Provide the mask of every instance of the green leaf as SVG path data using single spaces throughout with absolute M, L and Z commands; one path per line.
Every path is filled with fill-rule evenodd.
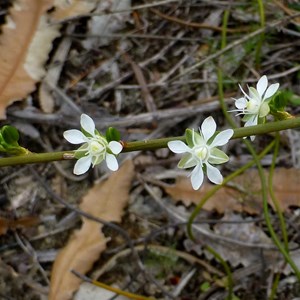
M 203 292 L 207 291 L 211 286 L 209 282 L 206 281 L 204 282 L 200 285 L 200 290 Z
M 19 139 L 19 135 L 18 131 L 15 127 L 8 125 L 6 125 L 1 128 L 1 134 L 3 138 L 3 139 L 7 144 L 16 145 Z
M 284 111 L 286 106 L 291 98 L 293 94 L 292 92 L 285 90 L 283 90 L 277 93 L 276 94 L 270 102 L 269 104 L 271 112 L 272 113 L 280 111 Z
M 112 141 L 120 141 L 121 137 L 121 135 L 119 131 L 115 128 L 113 127 L 109 127 L 106 131 L 106 139 L 108 143 Z

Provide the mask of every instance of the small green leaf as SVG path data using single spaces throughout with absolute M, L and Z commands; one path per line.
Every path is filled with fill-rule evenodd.
M 15 127 L 8 125 L 6 125 L 1 128 L 1 134 L 4 140 L 7 144 L 16 145 L 19 139 L 19 135 L 18 131 Z
M 113 127 L 109 127 L 106 131 L 106 139 L 108 143 L 112 141 L 120 141 L 121 137 L 121 135 L 119 131 L 115 128 Z

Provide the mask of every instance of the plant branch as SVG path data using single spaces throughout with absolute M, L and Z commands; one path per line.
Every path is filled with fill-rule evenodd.
M 17 165 L 21 165 L 35 163 L 44 163 L 48 162 L 66 160 L 70 160 L 75 159 L 75 150 L 68 151 L 55 152 L 43 153 L 31 153 L 24 155 L 0 158 L 0 167 Z M 238 128 L 234 129 L 234 134 L 232 139 L 247 137 L 253 135 L 265 134 L 278 131 L 300 127 L 300 117 L 298 118 L 292 118 L 287 120 L 267 123 L 254 126 Z M 178 140 L 185 142 L 185 136 L 176 136 L 178 137 L 173 137 L 149 140 L 137 141 L 131 142 L 121 141 L 123 148 L 122 152 L 128 152 L 146 150 L 153 150 L 162 148 L 166 148 L 169 141 Z

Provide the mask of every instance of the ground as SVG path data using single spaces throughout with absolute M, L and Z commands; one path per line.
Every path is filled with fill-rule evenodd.
M 0 169 L 1 192 L 0 201 L 0 234 L 0 299 L 47 299 L 53 280 L 53 265 L 59 251 L 68 244 L 70 237 L 83 225 L 80 202 L 99 184 L 99 198 L 104 189 L 115 190 L 115 194 L 105 194 L 120 211 L 116 218 L 108 219 L 119 227 L 97 224 L 96 240 L 101 230 L 107 239 L 107 245 L 85 272 L 89 278 L 145 298 L 126 295 L 134 299 L 265 299 L 294 299 L 300 295 L 300 285 L 295 274 L 284 261 L 273 242 L 263 212 L 260 186 L 254 195 L 250 185 L 258 178 L 257 173 L 246 173 L 243 183 L 230 181 L 227 187 L 232 200 L 232 190 L 240 190 L 240 195 L 234 194 L 234 202 L 226 202 L 229 194 L 220 194 L 202 209 L 194 221 L 194 240 L 187 234 L 187 223 L 191 214 L 206 192 L 213 187 L 206 182 L 198 194 L 191 189 L 187 173 L 176 168 L 179 158 L 165 149 L 120 154 L 118 161 L 133 160 L 133 171 L 123 171 L 128 178 L 128 186 L 122 187 L 123 177 L 113 177 L 103 163 L 80 177 L 73 174 L 74 161 L 4 167 Z M 247 85 L 254 86 L 262 75 L 267 75 L 270 83 L 278 83 L 288 99 L 287 111 L 294 116 L 298 115 L 300 90 L 299 73 L 299 3 L 295 1 L 122 1 L 122 14 L 111 13 L 111 5 L 121 4 L 117 1 L 102 1 L 102 25 L 93 22 L 91 13 L 61 22 L 60 35 L 53 42 L 45 67 L 46 73 L 59 66 L 57 82 L 53 82 L 50 99 L 41 97 L 42 80 L 37 82 L 34 90 L 25 98 L 8 106 L 6 110 L 7 117 L 0 125 L 9 124 L 20 130 L 20 145 L 36 153 L 75 149 L 63 137 L 63 131 L 79 127 L 80 114 L 85 113 L 94 119 L 98 130 L 104 133 L 109 126 L 117 127 L 124 142 L 184 135 L 185 128 L 198 128 L 206 117 L 213 116 L 219 129 L 231 128 L 222 111 L 222 98 L 226 106 L 225 111 L 234 109 L 234 99 L 242 96 L 238 83 L 247 91 Z M 284 203 L 290 192 L 297 196 L 299 157 L 299 132 L 295 129 L 280 133 L 280 148 L 275 171 L 278 184 L 284 182 L 278 201 Z M 299 209 L 297 199 L 290 205 L 285 205 L 283 213 L 291 257 L 299 268 Z M 252 158 L 241 138 L 232 141 L 223 149 L 230 157 L 230 161 L 219 168 L 225 177 L 248 163 Z M 256 137 L 252 145 L 259 154 L 274 138 L 274 133 Z M 270 205 L 269 210 L 272 226 L 281 240 L 282 224 L 274 208 Z M 7 0 L 0 3 L 1 24 L 6 22 L 14 1 Z M 272 164 L 272 151 L 260 160 L 267 171 Z M 58 60 L 57 55 L 67 41 L 71 41 L 67 54 Z M 109 299 L 113 294 L 104 296 L 103 289 L 102 294 L 85 299 Z M 229 113 L 238 126 L 243 126 L 239 116 Z M 64 299 L 60 290 L 52 299 Z M 80 256 L 89 256 L 83 245 Z M 121 198 L 125 201 L 119 209 Z

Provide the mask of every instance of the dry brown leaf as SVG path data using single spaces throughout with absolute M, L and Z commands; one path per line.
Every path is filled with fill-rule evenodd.
M 0 118 L 5 118 L 5 108 L 14 101 L 22 99 L 35 89 L 35 84 L 44 74 L 43 65 L 47 58 L 52 45 L 52 40 L 59 34 L 56 26 L 48 26 L 45 13 L 53 4 L 53 0 L 20 0 L 14 2 L 14 6 L 10 9 L 6 24 L 2 28 L 2 33 L 0 37 L 0 100 Z
M 69 241 L 65 248 L 63 248 L 56 258 L 52 271 L 49 300 L 54 300 L 58 299 L 62 300 L 71 299 L 73 294 L 79 287 L 81 280 L 70 272 L 72 269 L 84 274 L 91 268 L 94 262 L 98 259 L 100 254 L 106 249 L 106 244 L 107 240 L 100 230 L 101 226 L 99 223 L 83 218 L 83 224 L 80 230 L 76 231 Z M 120 222 L 124 207 L 127 203 L 129 196 L 129 191 L 134 174 L 134 169 L 132 161 L 128 160 L 122 166 L 119 171 L 112 174 L 107 181 L 101 183 L 94 186 L 83 199 L 80 208 L 84 211 L 107 221 L 116 222 Z
M 253 214 L 254 213 L 260 213 L 262 210 L 261 188 L 259 176 L 257 170 L 249 170 L 234 180 L 232 181 L 240 191 L 237 190 L 230 187 L 223 187 L 212 196 L 206 203 L 203 208 L 207 210 L 215 210 L 223 214 L 225 210 L 231 210 L 240 212 L 243 211 Z M 280 206 L 283 211 L 287 210 L 291 206 L 300 206 L 300 199 L 299 195 L 300 191 L 300 170 L 291 168 L 292 169 L 277 168 L 274 175 L 273 182 L 273 189 Z M 176 201 L 181 201 L 187 206 L 194 204 L 198 204 L 207 191 L 214 187 L 212 184 L 206 183 L 197 191 L 193 190 L 189 179 L 185 177 L 178 177 L 175 185 L 164 187 L 165 191 Z M 269 203 L 273 206 L 271 199 L 268 199 Z M 269 176 L 266 171 L 266 176 Z

